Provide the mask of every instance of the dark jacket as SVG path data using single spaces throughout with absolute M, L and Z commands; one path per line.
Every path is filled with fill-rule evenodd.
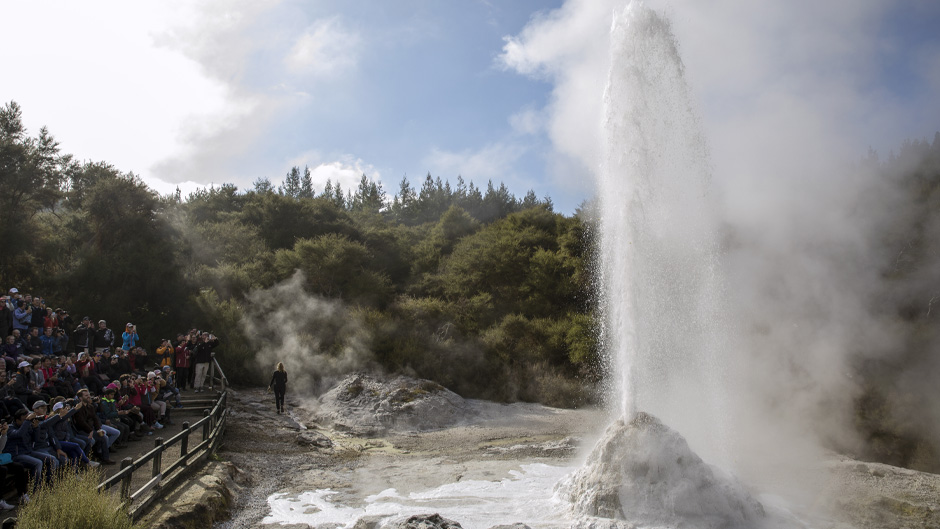
M 199 342 L 193 350 L 193 358 L 195 364 L 203 363 L 207 363 L 211 361 L 211 351 L 220 344 L 219 339 L 215 338 L 214 340 Z
M 87 405 L 83 404 L 82 407 L 77 409 L 72 419 L 75 427 L 78 432 L 86 434 L 96 431 L 102 426 L 99 418 L 97 415 L 94 405 Z
M 272 387 L 283 391 L 286 387 L 287 381 L 287 371 L 282 371 L 276 370 L 273 375 L 270 385 Z

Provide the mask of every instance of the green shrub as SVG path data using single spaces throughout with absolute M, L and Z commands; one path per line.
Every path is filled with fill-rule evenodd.
M 116 489 L 103 492 L 97 490 L 103 474 L 95 470 L 76 473 L 72 467 L 59 470 L 52 484 L 43 484 L 27 504 L 19 509 L 17 525 L 17 529 L 131 529 L 138 528 L 125 511 Z

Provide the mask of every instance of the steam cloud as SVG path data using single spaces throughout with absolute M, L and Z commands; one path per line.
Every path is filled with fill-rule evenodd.
M 884 282 L 883 228 L 903 204 L 899 190 L 875 171 L 848 162 L 860 159 L 870 144 L 886 151 L 906 137 L 931 134 L 936 122 L 936 104 L 916 95 L 901 108 L 895 99 L 876 100 L 870 91 L 872 61 L 886 60 L 878 46 L 879 22 L 892 7 L 886 3 L 862 2 L 855 11 L 840 3 L 794 8 L 787 4 L 671 2 L 670 10 L 693 92 L 700 98 L 714 168 L 712 183 L 721 215 L 714 230 L 722 235 L 721 273 L 725 284 L 727 360 L 727 414 L 734 431 L 725 434 L 735 469 L 749 478 L 773 479 L 766 466 L 802 468 L 825 446 L 855 447 L 859 442 L 853 426 L 852 400 L 861 390 L 851 368 L 861 359 L 889 358 L 905 345 L 905 337 L 889 307 L 877 307 L 875 302 L 893 287 Z M 598 167 L 602 117 L 600 105 L 609 64 L 606 60 L 611 13 L 625 2 L 570 0 L 559 9 L 535 18 L 518 36 L 508 38 L 501 60 L 507 68 L 553 81 L 555 88 L 547 112 L 551 137 L 557 148 L 590 169 Z M 937 366 L 915 365 L 902 380 L 912 394 L 936 395 L 935 382 L 917 372 L 937 373 Z M 695 439 L 694 418 L 679 417 L 675 428 Z M 937 410 L 921 409 L 927 417 L 937 417 Z M 925 116 L 914 119 L 918 109 L 925 109 Z
M 264 372 L 273 372 L 277 362 L 283 362 L 289 375 L 289 387 L 298 393 L 318 395 L 326 391 L 346 374 L 356 371 L 379 371 L 370 351 L 371 335 L 341 301 L 331 300 L 308 294 L 304 290 L 305 277 L 299 269 L 291 278 L 268 289 L 254 291 L 248 296 L 249 306 L 244 322 L 246 333 L 257 347 L 256 364 Z

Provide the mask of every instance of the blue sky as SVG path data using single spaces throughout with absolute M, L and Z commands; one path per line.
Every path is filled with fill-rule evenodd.
M 559 211 L 570 212 L 591 193 L 607 55 L 607 36 L 612 12 L 625 4 L 616 0 L 519 1 L 221 1 L 59 2 L 6 3 L 0 53 L 4 66 L 0 100 L 20 102 L 31 134 L 45 124 L 65 150 L 84 160 L 103 160 L 139 175 L 160 192 L 231 182 L 244 189 L 261 176 L 278 183 L 292 165 L 310 165 L 319 191 L 328 177 L 349 187 L 364 172 L 394 192 L 404 174 L 416 185 L 427 173 L 454 181 L 458 174 L 483 186 L 488 179 L 505 182 L 519 197 L 529 189 L 552 197 Z M 793 2 L 650 0 L 647 4 L 671 17 L 712 149 L 715 171 L 748 184 L 757 167 L 776 165 L 786 154 L 808 149 L 808 158 L 862 156 L 870 145 L 883 153 L 908 137 L 931 137 L 940 126 L 940 31 L 940 4 L 926 0 L 889 1 L 841 0 L 797 7 Z

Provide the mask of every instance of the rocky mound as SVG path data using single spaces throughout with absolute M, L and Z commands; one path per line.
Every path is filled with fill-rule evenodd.
M 318 420 L 332 425 L 335 429 L 362 436 L 375 436 L 391 431 L 420 431 L 440 429 L 452 426 L 460 422 L 472 412 L 462 397 L 433 382 L 401 376 L 388 380 L 365 374 L 353 374 L 319 398 Z
M 639 413 L 628 425 L 619 420 L 610 426 L 589 457 L 585 465 L 559 486 L 559 492 L 573 503 L 576 515 L 626 521 L 643 526 L 670 527 L 694 527 L 700 529 L 735 528 L 752 528 L 761 524 L 764 514 L 763 508 L 734 480 L 706 464 L 690 450 L 685 439 L 649 414 Z

